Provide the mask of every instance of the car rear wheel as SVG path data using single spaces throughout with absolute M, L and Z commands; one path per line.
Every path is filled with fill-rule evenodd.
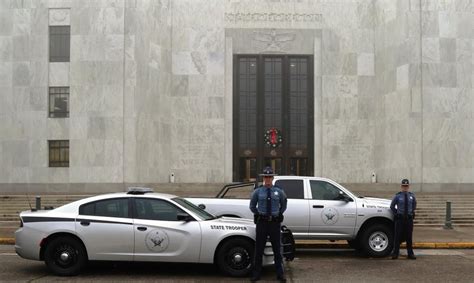
M 393 231 L 387 225 L 381 224 L 376 224 L 369 227 L 363 231 L 360 241 L 360 246 L 367 255 L 371 257 L 383 257 L 387 256 L 391 253 L 393 246 Z
M 57 275 L 62 276 L 68 276 L 77 275 L 87 263 L 87 259 L 86 252 L 82 244 L 77 240 L 71 237 L 59 237 L 50 241 L 46 246 L 44 256 L 45 263 L 50 270 Z
M 216 263 L 220 270 L 227 274 L 231 276 L 238 277 L 245 276 L 249 274 L 252 268 L 253 259 L 254 251 L 254 246 L 252 242 L 248 240 L 242 239 L 231 239 L 223 244 L 218 250 L 216 259 Z

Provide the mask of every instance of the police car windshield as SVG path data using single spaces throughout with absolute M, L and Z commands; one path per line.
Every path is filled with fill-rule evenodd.
M 216 217 L 202 209 L 190 202 L 184 199 L 177 197 L 172 199 L 174 201 L 182 206 L 187 209 L 191 211 L 197 215 L 203 220 L 211 220 L 216 218 Z

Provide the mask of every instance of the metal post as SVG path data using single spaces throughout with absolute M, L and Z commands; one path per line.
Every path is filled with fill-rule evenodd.
M 36 210 L 40 210 L 41 208 L 41 196 L 36 196 Z
M 453 229 L 452 227 L 451 210 L 451 203 L 452 202 L 448 201 L 446 203 L 446 217 L 445 222 L 444 229 Z

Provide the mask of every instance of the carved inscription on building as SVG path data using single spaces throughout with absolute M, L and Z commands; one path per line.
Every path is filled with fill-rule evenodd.
M 252 13 L 239 12 L 235 13 L 225 13 L 225 21 L 237 23 L 238 22 L 311 22 L 322 23 L 322 14 L 317 14 L 295 13 Z

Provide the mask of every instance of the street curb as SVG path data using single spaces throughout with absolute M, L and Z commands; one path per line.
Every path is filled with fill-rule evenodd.
M 474 242 L 421 242 L 417 243 L 413 243 L 413 248 L 416 249 L 474 249 Z M 335 242 L 333 243 L 329 242 L 304 240 L 297 240 L 295 244 L 297 249 L 300 248 L 317 249 L 315 248 L 340 249 L 352 249 L 349 245 L 345 243 L 339 243 Z M 402 243 L 401 248 L 406 248 L 406 245 Z
M 474 249 L 474 242 L 422 242 L 418 243 L 413 243 L 413 248 L 418 249 Z M 295 244 L 297 249 L 305 248 L 312 249 L 350 249 L 349 245 L 345 243 L 335 243 L 321 241 L 297 240 Z M 15 245 L 15 238 L 0 238 L 0 245 Z M 405 244 L 402 244 L 401 247 L 405 249 Z

